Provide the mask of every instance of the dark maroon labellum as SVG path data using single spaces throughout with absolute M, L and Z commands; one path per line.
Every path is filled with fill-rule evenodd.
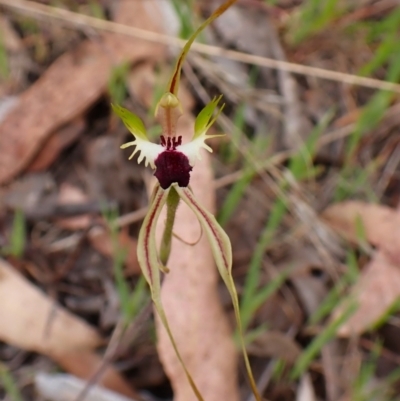
M 190 179 L 190 173 L 192 169 L 189 163 L 187 156 L 180 152 L 175 150 L 166 150 L 160 154 L 155 161 L 156 170 L 154 174 L 160 183 L 161 188 L 166 189 L 170 187 L 172 183 L 177 183 L 181 187 L 187 187 Z

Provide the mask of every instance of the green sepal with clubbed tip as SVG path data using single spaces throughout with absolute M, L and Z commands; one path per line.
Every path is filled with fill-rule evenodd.
M 118 105 L 110 104 L 113 110 L 121 119 L 128 130 L 137 138 L 144 140 L 148 140 L 145 127 L 143 121 L 136 115 L 125 108 Z
M 207 131 L 213 124 L 221 113 L 225 105 L 223 103 L 220 107 L 218 104 L 222 98 L 222 94 L 218 97 L 214 97 L 214 99 L 203 108 L 196 118 L 195 123 L 193 140 L 205 134 Z M 217 114 L 213 115 L 217 107 L 218 109 Z

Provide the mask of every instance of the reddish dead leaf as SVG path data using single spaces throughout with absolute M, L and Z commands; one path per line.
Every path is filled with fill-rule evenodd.
M 5 118 L 0 124 L 0 147 L 2 154 L 0 161 L 0 184 L 8 181 L 23 170 L 29 164 L 51 134 L 58 128 L 86 110 L 105 90 L 112 68 L 124 61 L 135 61 L 145 58 L 157 57 L 162 52 L 159 45 L 149 44 L 140 40 L 116 34 L 105 34 L 103 40 L 88 42 L 84 42 L 74 49 L 58 58 L 29 89 L 21 95 L 18 104 Z M 151 8 L 151 1 L 142 2 L 122 1 L 117 6 L 115 20 L 121 23 L 147 29 L 156 29 L 153 10 Z
M 356 201 L 349 201 L 336 204 L 328 208 L 323 212 L 322 216 L 328 223 L 333 228 L 350 241 L 357 242 L 360 238 L 357 237 L 357 218 L 362 222 L 362 226 L 368 241 L 375 246 L 386 252 L 387 256 L 390 257 L 393 263 L 400 264 L 400 213 L 394 209 L 385 206 L 372 204 Z
M 102 339 L 93 328 L 61 307 L 54 304 L 54 302 L 25 279 L 6 262 L 0 259 L 0 336 L 1 340 L 21 348 L 38 352 L 51 356 L 72 351 L 95 348 L 102 343 Z
M 339 335 L 344 336 L 359 335 L 368 329 L 384 315 L 388 309 L 400 296 L 400 267 L 393 265 L 383 252 L 379 251 L 364 269 L 360 277 L 358 282 L 352 290 L 351 295 L 351 300 L 355 300 L 359 306 L 357 310 L 338 331 Z M 342 306 L 335 311 L 334 316 L 338 316 L 344 308 Z
M 54 133 L 44 145 L 32 162 L 29 166 L 29 171 L 42 171 L 47 169 L 58 157 L 62 150 L 72 144 L 83 132 L 85 128 L 85 121 L 81 118 L 77 118 L 67 125 L 61 128 Z
M 351 291 L 350 300 L 357 302 L 358 309 L 339 330 L 338 334 L 344 336 L 361 334 L 369 328 L 385 314 L 388 309 L 400 296 L 400 211 L 383 206 L 354 201 L 349 201 L 330 206 L 323 214 L 323 218 L 337 231 L 351 241 L 355 242 L 360 239 L 357 235 L 357 218 L 361 223 L 366 240 L 378 248 L 372 259 L 363 270 L 357 283 Z M 334 316 L 341 314 L 344 306 L 340 305 L 335 312 Z
M 104 90 L 110 67 L 110 62 L 100 44 L 85 42 L 72 52 L 64 54 L 54 62 L 34 85 L 21 95 L 18 105 L 9 113 L 0 125 L 0 147 L 3 156 L 0 161 L 0 184 L 9 180 L 27 166 L 52 132 L 61 125 L 66 123 L 89 106 Z

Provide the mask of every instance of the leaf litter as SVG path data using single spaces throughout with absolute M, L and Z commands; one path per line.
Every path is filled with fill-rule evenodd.
M 357 284 L 352 291 L 352 295 L 359 306 L 356 312 L 341 328 L 338 333 L 343 336 L 358 335 L 371 328 L 373 324 L 378 322 L 400 297 L 400 244 L 399 239 L 400 215 L 398 210 L 379 205 L 370 204 L 354 201 L 333 205 L 324 211 L 324 216 L 337 231 L 349 240 L 356 243 L 365 240 L 375 247 L 370 261 L 364 268 Z M 336 313 L 340 313 L 340 308 Z
M 262 68 L 258 71 L 240 63 L 190 54 L 181 93 L 188 111 L 202 109 L 204 96 L 224 94 L 227 104 L 226 115 L 219 119 L 224 130 L 239 147 L 235 149 L 227 139 L 213 141 L 214 155 L 203 158 L 204 168 L 193 176 L 193 191 L 209 209 L 221 210 L 229 198 L 231 214 L 226 227 L 233 244 L 235 282 L 244 299 L 248 287 L 249 266 L 257 266 L 255 255 L 262 248 L 256 284 L 255 305 L 247 333 L 252 362 L 262 393 L 268 400 L 357 399 L 362 391 L 380 390 L 376 383 L 385 383 L 385 391 L 390 391 L 389 377 L 396 367 L 398 327 L 399 249 L 399 212 L 393 208 L 400 201 L 399 181 L 396 97 L 378 124 L 359 141 L 353 159 L 346 158 L 346 142 L 362 115 L 362 108 L 374 95 L 371 90 Z M 173 62 L 167 47 L 120 35 L 83 29 L 83 34 L 53 23 L 17 16 L 4 7 L 0 22 L 10 75 L 0 78 L 0 246 L 6 273 L 0 287 L 5 300 L 0 303 L 0 357 L 20 387 L 25 399 L 36 399 L 25 369 L 48 372 L 57 367 L 92 383 L 103 363 L 100 348 L 110 342 L 112 329 L 123 320 L 113 269 L 118 259 L 109 223 L 117 205 L 119 214 L 128 216 L 147 207 L 148 171 L 127 162 L 119 146 L 128 135 L 110 114 L 110 94 L 125 93 L 123 103 L 158 131 L 150 112 Z M 219 284 L 204 238 L 193 248 L 174 239 L 168 274 L 163 281 L 163 300 L 179 347 L 206 400 L 248 399 L 248 390 L 233 343 L 233 319 L 226 292 Z M 231 10 L 237 29 L 230 31 L 228 19 L 220 19 L 201 40 L 263 56 L 353 73 L 372 58 L 376 44 L 373 30 L 368 43 L 365 29 L 374 22 L 381 33 L 387 17 L 396 19 L 396 7 L 355 2 L 336 22 L 316 30 L 296 46 L 291 42 L 289 25 L 298 17 L 298 2 L 278 1 L 273 5 L 245 0 Z M 157 349 L 152 319 L 138 316 L 132 321 L 120 349 L 110 360 L 100 384 L 132 398 L 190 400 L 192 396 L 160 324 L 156 321 Z M 98 12 L 120 23 L 175 35 L 179 17 L 167 2 L 102 2 L 94 7 L 84 0 L 73 10 L 86 13 Z M 117 232 L 118 249 L 125 255 L 122 272 L 127 288 L 135 294 L 139 271 L 135 252 L 141 213 Z M 321 134 L 321 145 L 303 152 L 303 180 L 285 162 L 293 151 L 309 137 L 308 125 L 316 125 L 333 109 L 333 118 Z M 179 237 L 196 242 L 201 232 L 190 211 L 181 206 L 175 230 Z M 339 302 L 343 297 L 357 302 L 358 308 L 338 329 L 312 350 L 347 307 Z M 277 210 L 276 196 L 285 200 L 286 212 L 272 232 L 261 234 Z M 194 2 L 192 27 L 213 10 L 209 3 Z M 290 370 L 311 351 L 316 353 L 298 379 L 291 381 Z M 276 291 L 263 291 L 281 274 L 288 274 Z M 79 350 L 58 356 L 57 347 L 78 344 Z M 211 169 L 226 183 L 214 193 Z M 384 79 L 389 64 L 381 64 L 372 76 Z M 192 118 L 181 120 L 181 131 L 191 133 Z M 367 377 L 363 390 L 351 384 L 361 377 Z M 338 187 L 353 201 L 339 202 Z M 117 88 L 110 89 L 110 76 L 118 76 Z M 130 65 L 119 75 L 114 72 L 125 61 Z M 346 163 L 352 163 L 352 174 L 341 172 Z M 265 164 L 270 155 L 277 155 L 277 163 Z M 374 360 L 376 370 L 366 370 L 370 360 Z M 69 329 L 57 329 L 65 319 Z

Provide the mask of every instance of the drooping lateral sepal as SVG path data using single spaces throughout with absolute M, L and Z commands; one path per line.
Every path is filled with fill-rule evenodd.
M 216 264 L 221 276 L 225 282 L 229 281 L 229 277 L 232 265 L 232 250 L 230 241 L 228 236 L 219 224 L 213 215 L 208 211 L 198 202 L 193 193 L 189 188 L 181 188 L 175 184 L 174 187 L 183 201 L 187 204 L 197 217 L 202 227 L 203 231 L 206 235 L 209 241 Z
M 150 201 L 149 208 L 140 230 L 138 239 L 137 250 L 138 261 L 144 277 L 148 283 L 153 297 L 157 299 L 160 297 L 160 262 L 159 260 L 155 235 L 157 222 L 161 211 L 167 200 L 169 190 L 163 190 L 158 184 L 155 188 Z
M 200 205 L 193 193 L 189 188 L 182 188 L 174 186 L 181 198 L 191 209 L 195 214 L 208 238 L 215 261 L 219 272 L 230 294 L 238 327 L 239 337 L 246 368 L 252 391 L 256 401 L 263 401 L 257 389 L 247 353 L 244 338 L 240 314 L 238 297 L 234 281 L 232 275 L 232 250 L 229 238 L 223 229 L 216 220 L 214 216 Z
M 224 107 L 224 103 L 220 106 L 218 105 L 222 97 L 222 95 L 218 97 L 214 97 L 214 99 L 204 107 L 195 120 L 194 135 L 191 141 L 183 145 L 177 147 L 178 150 L 186 154 L 192 166 L 194 165 L 197 159 L 201 159 L 200 150 L 203 148 L 210 152 L 213 150 L 205 142 L 206 140 L 215 137 L 224 136 L 220 134 L 212 135 L 207 135 L 207 131 L 213 124 L 221 113 Z
M 122 145 L 121 148 L 124 149 L 133 145 L 135 148 L 128 160 L 132 159 L 135 154 L 139 152 L 138 163 L 140 164 L 144 159 L 146 167 L 149 163 L 154 170 L 155 166 L 154 162 L 158 155 L 163 151 L 163 147 L 161 145 L 155 144 L 149 141 L 147 136 L 145 127 L 141 119 L 137 116 L 121 106 L 112 104 L 112 109 L 121 119 L 126 127 L 134 136 L 135 140 Z
M 162 323 L 169 337 L 177 357 L 196 396 L 199 401 L 204 401 L 204 400 L 184 362 L 178 348 L 167 319 L 161 300 L 161 289 L 160 270 L 165 272 L 165 268 L 161 264 L 157 250 L 156 239 L 156 226 L 161 210 L 166 203 L 171 189 L 163 190 L 158 184 L 154 189 L 150 200 L 149 209 L 143 222 L 139 235 L 137 249 L 138 260 L 143 274 L 150 287 L 152 300 Z

